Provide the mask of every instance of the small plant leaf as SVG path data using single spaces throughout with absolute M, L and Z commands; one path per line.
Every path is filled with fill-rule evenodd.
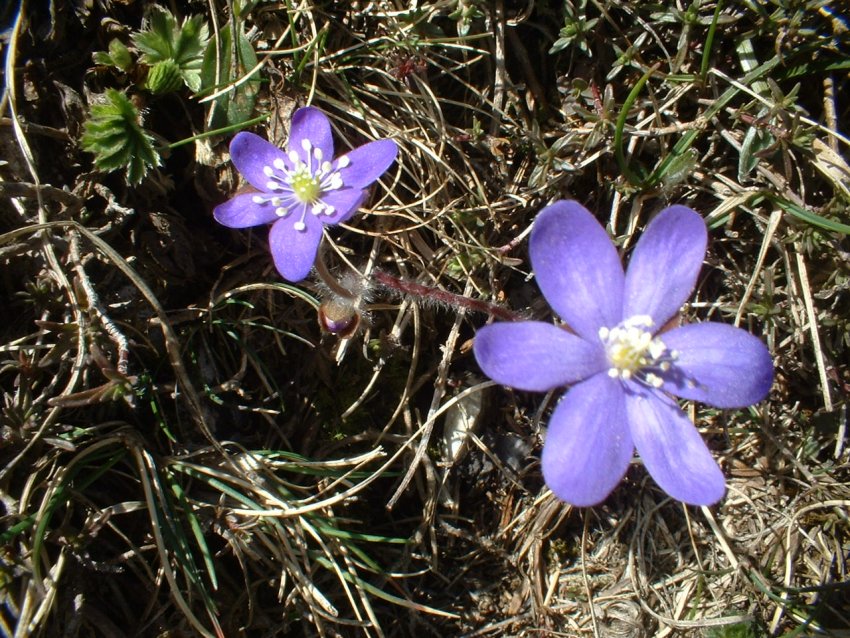
M 758 152 L 767 148 L 776 141 L 767 131 L 761 130 L 756 127 L 751 127 L 747 132 L 743 141 L 739 158 L 738 171 L 738 178 L 741 182 L 751 172 L 755 169 L 759 162 Z
M 108 89 L 105 95 L 105 102 L 93 105 L 81 141 L 83 149 L 95 155 L 95 165 L 98 169 L 109 171 L 126 168 L 128 184 L 137 184 L 144 178 L 150 168 L 160 165 L 160 158 L 153 144 L 153 138 L 140 124 L 141 117 L 138 110 L 123 92 L 113 89 Z
M 229 25 L 221 30 L 221 45 L 217 48 L 214 41 L 210 41 L 205 54 L 200 79 L 204 91 L 212 92 L 238 80 L 257 65 L 257 58 L 251 43 L 242 32 L 238 32 L 236 52 L 238 59 L 234 62 L 231 55 L 231 34 Z M 255 102 L 260 83 L 259 78 L 255 77 L 222 95 L 212 103 L 208 127 L 215 128 L 243 123 L 252 116 Z M 220 56 L 217 65 L 217 55 Z M 217 66 L 219 75 L 217 80 Z
M 204 52 L 209 41 L 209 28 L 201 15 L 185 19 L 181 25 L 170 12 L 154 5 L 149 14 L 144 29 L 133 35 L 132 39 L 137 48 L 142 51 L 141 61 L 155 68 L 160 64 L 165 65 L 155 74 L 169 77 L 155 78 L 154 85 L 167 87 L 154 89 L 149 77 L 147 86 L 153 93 L 165 93 L 177 90 L 178 86 L 171 89 L 178 80 L 196 93 L 200 88 L 200 70 L 202 66 Z M 167 80 L 163 85 L 158 82 Z
M 174 61 L 169 59 L 154 64 L 149 70 L 145 85 L 153 94 L 162 94 L 177 91 L 183 84 L 183 77 L 179 66 Z
M 100 51 L 93 53 L 93 60 L 96 64 L 115 67 L 122 71 L 127 71 L 132 64 L 132 57 L 126 46 L 116 38 L 111 40 L 108 47 L 108 52 Z

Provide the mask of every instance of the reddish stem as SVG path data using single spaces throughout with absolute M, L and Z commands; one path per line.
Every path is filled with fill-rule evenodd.
M 484 301 L 470 298 L 433 287 L 398 278 L 382 271 L 376 270 L 370 275 L 378 284 L 390 290 L 403 294 L 455 307 L 460 307 L 475 312 L 485 313 L 497 318 L 509 321 L 518 321 L 523 319 L 521 316 L 504 307 Z

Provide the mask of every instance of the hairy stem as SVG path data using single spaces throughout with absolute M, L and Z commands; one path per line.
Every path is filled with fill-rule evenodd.
M 428 300 L 448 306 L 464 308 L 474 312 L 486 313 L 497 318 L 509 321 L 517 321 L 522 320 L 521 316 L 506 308 L 492 303 L 467 297 L 436 288 L 401 279 L 384 272 L 376 270 L 371 274 L 371 278 L 381 286 L 398 294 L 407 295 L 421 299 Z

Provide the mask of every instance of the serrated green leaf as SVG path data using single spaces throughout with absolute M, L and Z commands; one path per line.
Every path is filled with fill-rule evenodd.
M 127 179 L 130 184 L 138 183 L 143 179 L 150 167 L 159 165 L 160 159 L 153 145 L 153 137 L 140 126 L 140 113 L 124 93 L 110 88 L 104 95 L 106 102 L 92 105 L 89 119 L 85 124 L 81 144 L 85 150 L 95 155 L 94 163 L 98 169 L 109 171 L 125 168 L 127 172 Z
M 91 139 L 95 139 L 99 147 L 103 149 L 102 155 L 110 154 L 113 147 L 123 148 L 125 144 L 125 136 L 123 129 L 119 132 L 113 132 L 108 134 L 104 134 Z
M 167 47 L 167 43 L 162 42 L 157 35 L 149 32 L 141 32 L 133 35 L 132 39 L 135 46 L 143 53 L 141 60 L 146 63 L 151 64 L 170 58 Z
M 177 35 L 174 48 L 175 54 L 175 60 L 183 70 L 197 70 L 201 68 L 204 52 L 209 40 L 209 28 L 201 16 L 195 16 L 185 20 Z
M 142 62 L 150 64 L 173 58 L 173 49 L 172 45 L 173 31 L 177 26 L 174 17 L 166 10 L 158 7 L 150 11 L 145 28 L 131 37 L 133 42 L 143 53 Z
M 176 62 L 170 59 L 154 64 L 149 70 L 145 85 L 153 94 L 162 94 L 177 91 L 183 84 L 183 80 L 180 68 Z
M 123 118 L 111 116 L 107 118 L 99 118 L 96 120 L 90 119 L 86 126 L 86 136 L 100 139 L 115 135 L 116 125 L 123 125 Z M 98 117 L 93 111 L 92 112 L 92 117 Z M 121 133 L 123 136 L 123 128 Z
M 178 89 L 174 84 L 174 77 L 179 77 L 181 81 L 195 93 L 200 89 L 200 81 L 197 76 L 202 65 L 204 51 L 209 41 L 209 29 L 202 16 L 198 15 L 184 20 L 182 24 L 167 10 L 154 5 L 147 17 L 143 30 L 132 36 L 133 42 L 143 53 L 141 61 L 153 67 L 160 65 L 176 65 L 176 75 L 167 77 L 154 77 L 146 86 L 154 93 L 166 93 Z M 163 76 L 162 72 L 165 67 L 160 66 L 154 76 Z

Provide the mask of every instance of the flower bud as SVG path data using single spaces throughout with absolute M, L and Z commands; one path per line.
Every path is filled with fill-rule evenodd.
M 361 319 L 359 310 L 356 306 L 356 300 L 338 296 L 334 296 L 322 301 L 319 308 L 318 317 L 319 324 L 323 331 L 336 335 L 341 338 L 346 339 L 352 337 L 356 332 L 360 324 Z

